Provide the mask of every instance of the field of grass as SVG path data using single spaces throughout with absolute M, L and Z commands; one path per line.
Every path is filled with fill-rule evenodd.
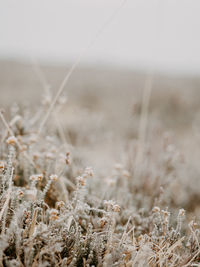
M 200 209 L 200 104 L 200 80 L 196 77 L 154 74 L 152 78 L 141 72 L 100 67 L 82 66 L 75 71 L 43 127 L 42 122 L 68 69 L 64 66 L 33 66 L 26 64 L 10 62 L 0 62 L 0 69 L 0 197 L 0 266 L 85 266 L 121 267 L 140 266 L 172 267 L 200 266 L 200 227 L 199 223 Z M 149 77 L 152 82 L 152 87 L 148 86 Z

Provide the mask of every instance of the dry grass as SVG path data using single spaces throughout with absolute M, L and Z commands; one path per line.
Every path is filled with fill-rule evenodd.
M 151 87 L 149 83 L 143 92 L 146 76 L 137 73 L 103 70 L 96 71 L 91 69 L 77 71 L 69 84 L 67 94 L 68 100 L 62 95 L 41 132 L 38 134 L 41 122 L 48 110 L 55 92 L 51 88 L 45 91 L 30 67 L 21 65 L 2 63 L 0 67 L 1 84 L 0 89 L 2 96 L 0 101 L 6 112 L 1 114 L 0 179 L 0 266 L 178 266 L 199 266 L 200 259 L 199 206 L 200 202 L 199 191 L 199 131 L 200 97 L 197 78 L 190 78 L 155 76 Z M 58 69 L 44 67 L 45 82 L 56 87 L 64 71 L 63 67 Z

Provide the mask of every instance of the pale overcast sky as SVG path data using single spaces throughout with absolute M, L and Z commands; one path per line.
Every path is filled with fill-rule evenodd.
M 118 66 L 127 66 L 135 68 L 152 66 L 156 68 L 185 71 L 193 71 L 200 73 L 200 0 L 127 0 L 125 4 L 99 37 L 83 58 L 82 62 L 90 62 L 100 64 L 114 64 Z M 27 59 L 35 57 L 41 60 L 68 62 L 74 60 L 93 38 L 98 30 L 122 2 L 121 0 L 0 0 L 0 57 L 7 58 L 14 58 Z

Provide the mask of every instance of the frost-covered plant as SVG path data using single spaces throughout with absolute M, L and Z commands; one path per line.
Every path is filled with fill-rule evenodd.
M 11 117 L 8 124 L 2 112 L 1 117 L 3 123 L 1 128 L 0 173 L 0 266 L 119 266 L 198 266 L 200 259 L 200 238 L 199 225 L 194 219 L 188 224 L 187 217 L 187 205 L 193 197 L 193 191 L 191 187 L 186 194 L 183 187 L 189 185 L 189 181 L 180 186 L 185 167 L 182 155 L 169 133 L 161 133 L 158 142 L 153 132 L 149 134 L 149 140 L 143 146 L 143 154 L 142 161 L 138 161 L 138 166 L 134 166 L 141 143 L 137 140 L 127 142 L 130 150 L 126 149 L 120 163 L 114 164 L 106 175 L 104 169 L 100 168 L 94 169 L 83 164 L 87 161 L 87 154 L 81 154 L 80 143 L 86 145 L 95 143 L 92 127 L 81 126 L 73 127 L 74 134 L 78 139 L 77 144 L 65 138 L 70 131 L 70 124 L 65 136 L 65 132 L 57 119 L 50 121 L 39 133 L 40 119 L 40 114 L 46 112 L 52 100 L 47 96 L 39 113 L 31 117 L 27 110 L 21 111 L 15 107 L 10 113 L 15 117 Z M 87 122 L 91 126 L 93 120 L 93 115 L 92 120 Z M 63 102 L 59 101 L 58 110 Z M 55 112 L 51 117 L 57 117 Z M 180 194 L 176 195 L 177 189 Z

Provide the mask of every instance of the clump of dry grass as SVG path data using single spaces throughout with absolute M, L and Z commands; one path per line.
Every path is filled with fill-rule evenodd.
M 87 145 L 95 142 L 90 124 L 73 126 L 73 133 L 70 138 L 66 139 L 66 133 L 70 132 L 70 124 L 66 132 L 62 127 L 57 114 L 63 102 L 61 98 L 58 104 L 50 122 L 46 125 L 41 126 L 40 121 L 41 116 L 49 107 L 51 101 L 42 101 L 43 105 L 36 115 L 32 116 L 28 109 L 20 110 L 15 106 L 10 113 L 9 124 L 1 112 L 1 117 L 4 127 L 1 128 L 0 167 L 0 266 L 198 266 L 200 259 L 200 237 L 199 226 L 195 219 L 188 221 L 187 216 L 192 206 L 191 201 L 194 197 L 194 187 L 189 186 L 192 182 L 186 179 L 184 173 L 187 168 L 183 155 L 179 150 L 170 134 L 152 128 L 148 134 L 148 140 L 140 139 L 127 139 L 121 162 L 114 165 L 111 172 L 105 175 L 103 171 L 93 171 L 91 167 L 84 166 L 84 160 L 85 154 L 81 155 L 76 145 L 79 140 Z M 141 150 L 142 144 L 142 157 L 138 160 L 138 154 Z M 77 141 L 70 142 L 75 135 Z

